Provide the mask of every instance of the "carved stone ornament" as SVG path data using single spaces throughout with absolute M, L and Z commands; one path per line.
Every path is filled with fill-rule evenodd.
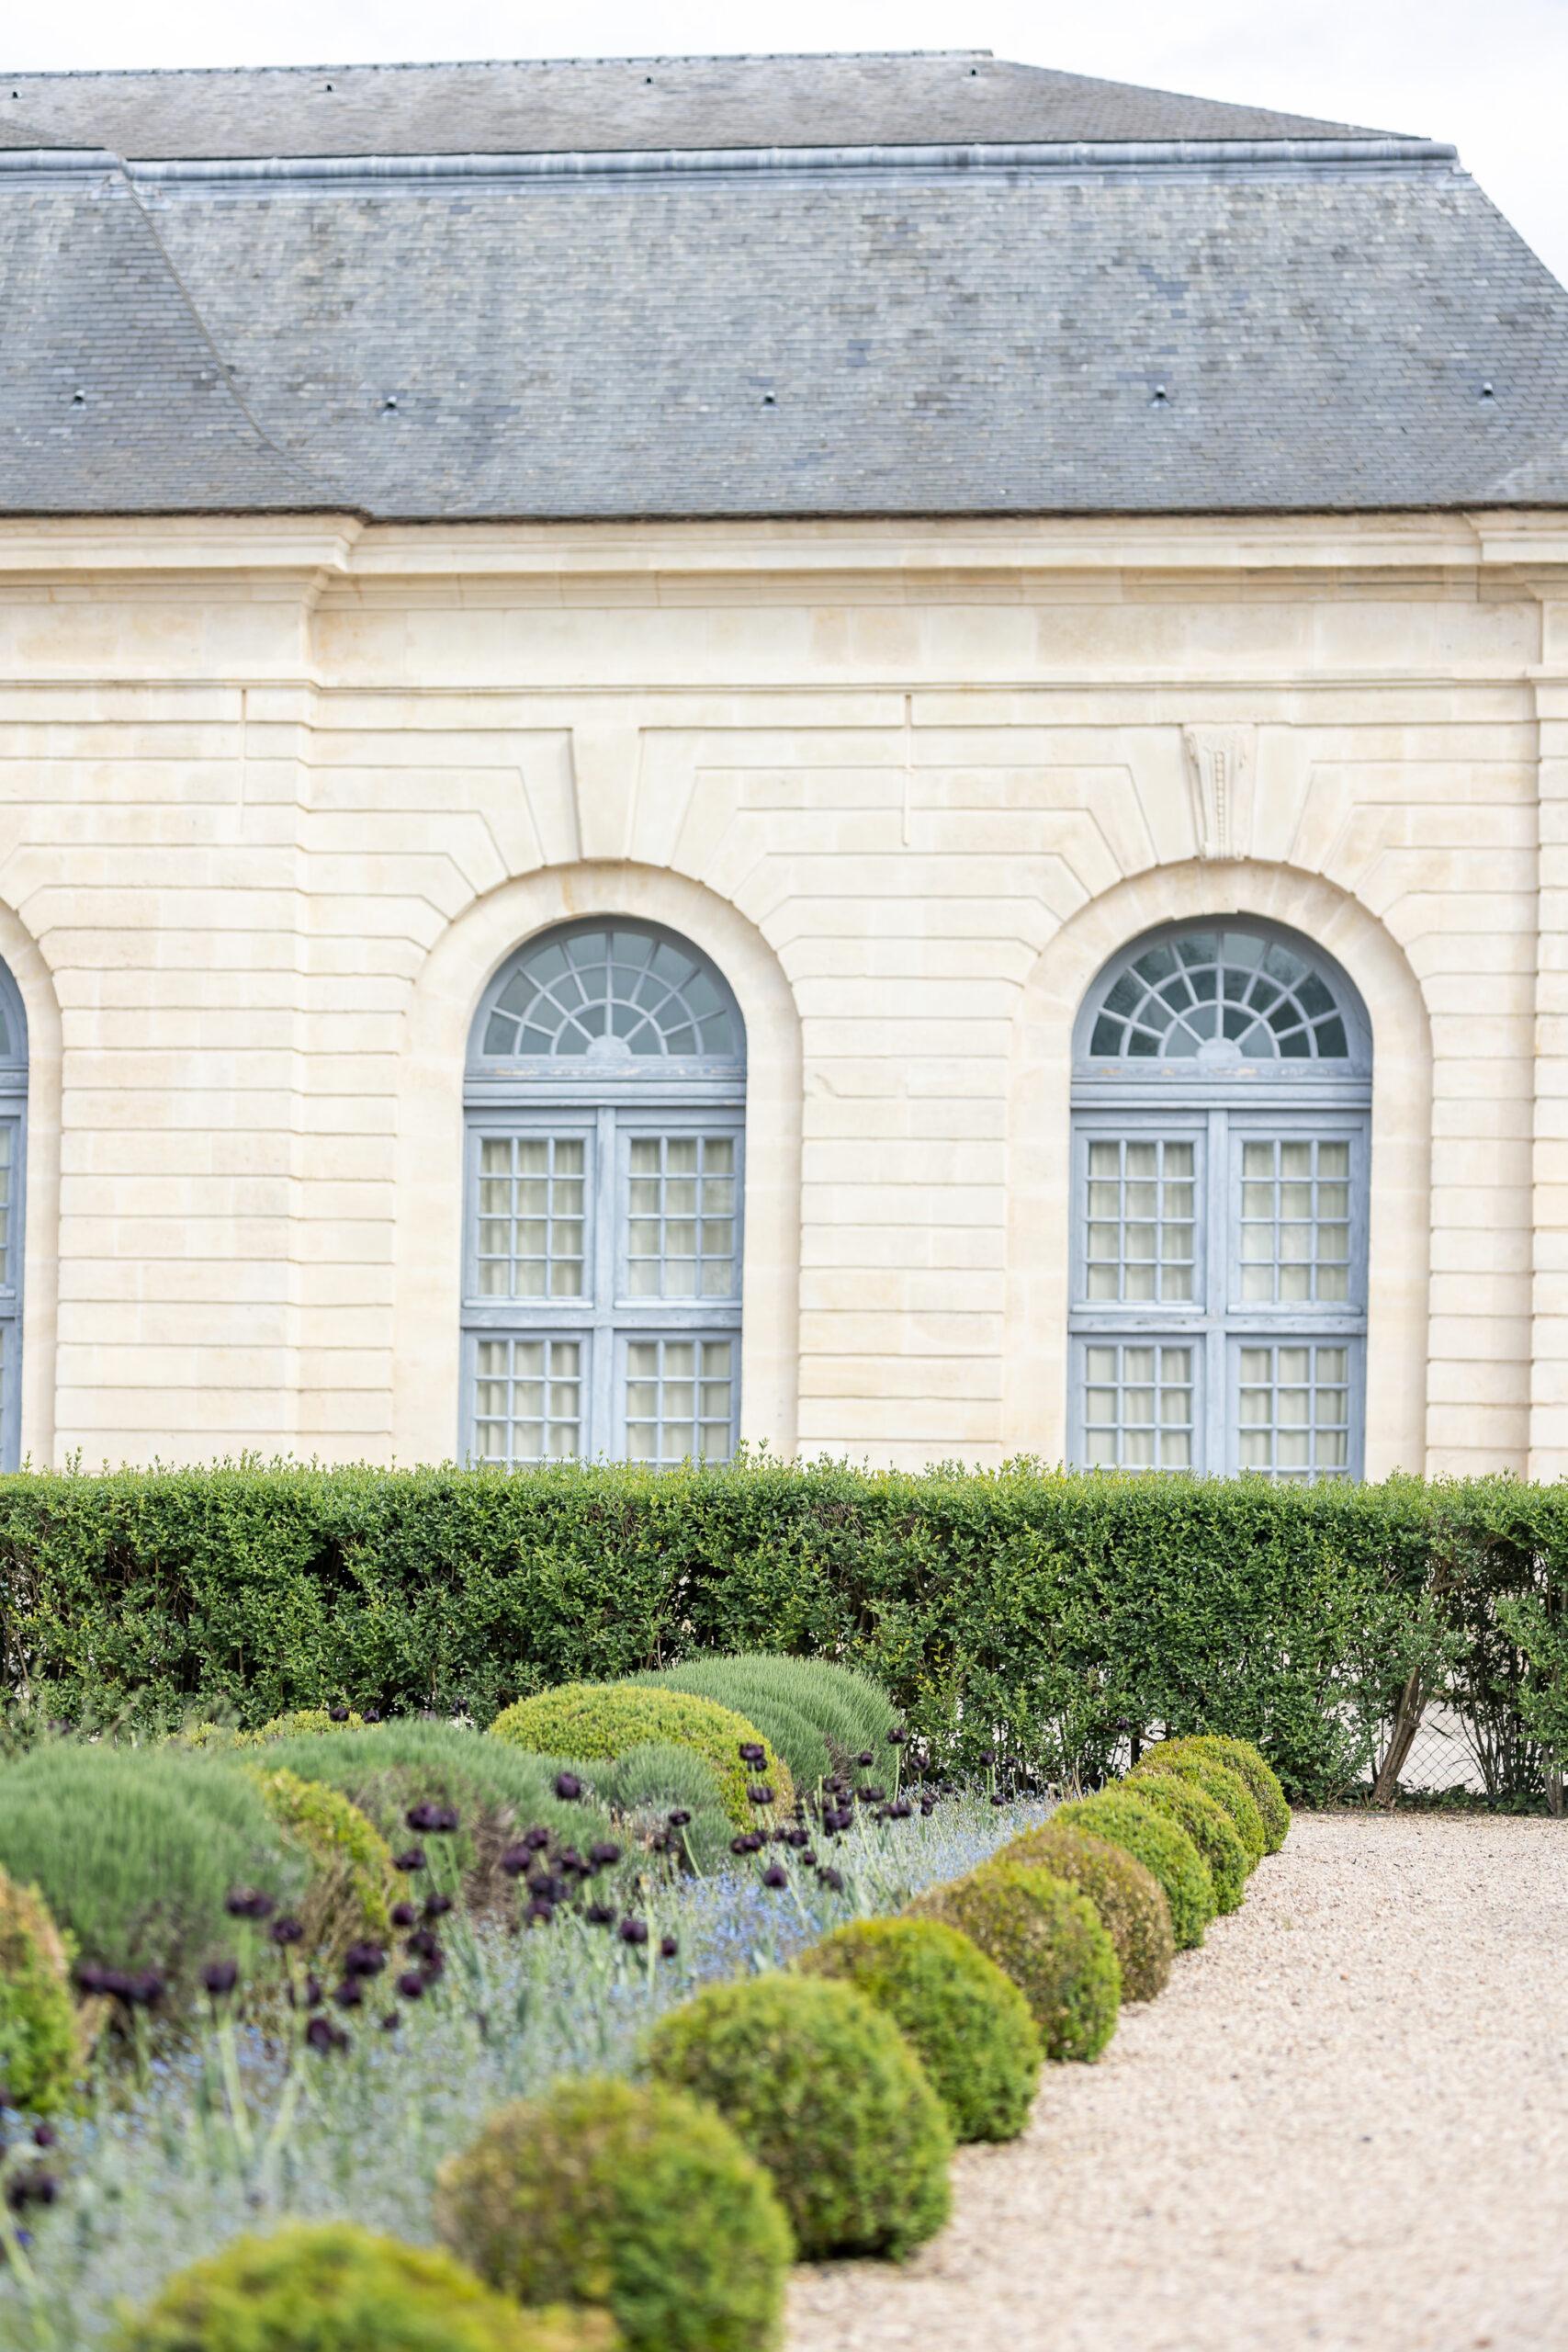
M 1252 724 L 1188 726 L 1181 729 L 1198 854 L 1201 859 L 1244 859 L 1252 854 L 1257 729 Z

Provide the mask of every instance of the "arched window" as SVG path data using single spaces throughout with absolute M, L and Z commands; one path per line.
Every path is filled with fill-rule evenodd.
M 1372 1043 L 1364 1012 L 1348 979 L 1316 948 L 1291 933 L 1241 919 L 1177 923 L 1135 942 L 1100 977 L 1081 1012 L 1076 1042 L 1072 1163 L 1070 1453 L 1082 1464 L 1222 1473 L 1252 1470 L 1292 1480 L 1359 1475 L 1364 1416 L 1368 1166 Z
M 746 1035 L 739 1006 L 722 976 L 692 944 L 651 924 L 599 920 L 565 925 L 536 939 L 509 960 L 487 989 L 472 1028 L 467 1078 L 467 1213 L 463 1294 L 465 1449 L 479 1459 L 518 1464 L 600 1454 L 662 1464 L 728 1458 L 738 1439 Z
M 28 1082 L 28 1045 L 26 1018 L 20 996 L 8 970 L 0 963 L 0 1469 L 15 1470 L 20 1459 L 25 1148 Z

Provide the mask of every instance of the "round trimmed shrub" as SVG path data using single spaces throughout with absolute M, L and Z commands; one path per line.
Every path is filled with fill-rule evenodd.
M 717 1780 L 710 1765 L 692 1749 L 664 1741 L 632 1747 L 620 1758 L 578 1759 L 576 1770 L 628 1832 L 639 1839 L 663 1832 L 677 1840 L 671 1851 L 699 1874 L 728 1865 L 734 1827 L 721 1799 Z M 686 1813 L 690 1819 L 671 1829 L 668 1817 L 673 1810 Z
M 1262 1817 L 1267 1852 L 1273 1853 L 1280 1849 L 1292 1826 L 1292 1812 L 1280 1780 L 1258 1749 L 1247 1741 L 1229 1736 L 1205 1734 L 1190 1736 L 1177 1743 L 1165 1743 L 1211 1757 L 1235 1773 L 1247 1788 Z M 1150 1757 L 1157 1757 L 1161 1750 L 1156 1747 Z
M 0 2103 L 45 2116 L 71 2104 L 75 2083 L 88 2054 L 86 2031 L 73 1999 L 71 1982 L 71 1951 L 37 1889 L 17 1885 L 0 1871 Z
M 1214 1890 L 1210 1871 L 1190 1837 L 1175 1822 L 1143 1802 L 1138 1792 L 1121 1781 L 1091 1797 L 1060 1806 L 1051 1819 L 1064 1826 L 1080 1827 L 1131 1854 L 1154 1874 L 1167 1896 L 1176 1951 L 1199 1947 L 1215 1913 Z
M 303 1848 L 311 1864 L 311 1879 L 299 1908 L 309 1949 L 334 1955 L 361 1939 L 384 1942 L 390 1935 L 394 1877 L 390 1846 L 366 1815 L 340 1792 L 286 1769 L 251 1768 L 272 1818 L 288 1838 Z
M 1216 1804 L 1231 1823 L 1242 1846 L 1247 1874 L 1262 1860 L 1268 1846 L 1261 1814 L 1241 1777 L 1212 1758 L 1175 1745 L 1162 1744 L 1129 1777 L 1149 1773 L 1179 1776 Z
M 849 1984 L 783 1974 L 712 1985 L 658 2022 L 648 2043 L 648 2064 L 655 2079 L 713 2105 L 773 2177 L 805 2259 L 855 2254 L 898 2256 L 936 2233 L 949 2211 L 948 2162 L 953 2143 L 945 2110 L 913 2051 L 890 2018 Z
M 270 2234 L 243 2236 L 169 2278 L 146 2312 L 128 2322 L 114 2340 L 117 2352 L 611 2352 L 616 2339 L 609 2319 L 595 2312 L 526 2312 L 484 2285 L 443 2250 L 412 2247 L 348 2223 L 288 2223 Z
M 516 2102 L 492 2114 L 474 2145 L 442 2166 L 435 2195 L 440 2235 L 485 2281 L 525 2304 L 567 2303 L 607 2306 L 632 2352 L 764 2352 L 778 2341 L 794 2237 L 773 2181 L 719 2115 L 679 2090 L 606 2078 L 578 2078 L 560 2083 L 538 2100 Z
M 805 1973 L 851 1984 L 893 2020 L 919 2055 L 960 2142 L 1005 2141 L 1017 2136 L 1027 2121 L 1043 2055 L 1039 2034 L 1019 1987 L 965 1935 L 935 1918 L 882 1918 L 850 1922 L 802 1955 L 796 1964 Z
M 326 1707 L 291 1709 L 270 1719 L 254 1730 L 239 1735 L 243 1745 L 261 1745 L 282 1739 L 323 1734 L 337 1735 L 367 1729 L 364 1717 L 354 1711 L 342 1720 L 335 1720 Z
M 994 1859 L 1044 1870 L 1077 1889 L 1092 1905 L 1115 1948 L 1122 1973 L 1122 1997 L 1124 2002 L 1143 2002 L 1157 1996 L 1168 1981 L 1175 1950 L 1169 1906 L 1162 1887 L 1149 1870 L 1127 1851 L 1076 1827 L 1059 1826 L 1054 1818 L 1011 1840 Z
M 727 1813 L 739 1828 L 750 1828 L 760 1815 L 782 1817 L 793 1803 L 793 1787 L 786 1765 L 750 1720 L 705 1696 L 628 1683 L 577 1684 L 549 1690 L 506 1708 L 491 1726 L 490 1736 L 536 1755 L 619 1758 L 633 1747 L 664 1741 L 691 1747 L 708 1762 L 716 1774 Z M 761 1783 L 773 1787 L 775 1801 L 771 1808 L 754 1808 L 748 1800 L 748 1786 Z M 739 1752 L 741 1744 L 761 1745 L 766 1755 L 761 1767 L 743 1763 Z
M 1143 1802 L 1168 1816 L 1188 1834 L 1210 1871 L 1217 1915 L 1234 1913 L 1245 1897 L 1248 1864 L 1242 1842 L 1227 1814 L 1192 1779 L 1176 1771 L 1152 1769 L 1145 1772 L 1141 1766 L 1127 1777 L 1126 1786 Z
M 1039 2031 L 1046 2058 L 1055 2061 L 1093 2061 L 1114 2033 L 1120 2007 L 1121 1973 L 1113 1945 L 1088 1898 L 1045 1871 L 996 1859 L 966 1876 L 928 1891 L 908 1906 L 908 1917 L 939 1918 L 966 1936 L 1020 1987 Z

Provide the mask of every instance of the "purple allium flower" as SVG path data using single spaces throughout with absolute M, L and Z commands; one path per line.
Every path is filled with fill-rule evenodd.
M 57 2144 L 58 2134 L 54 2127 L 46 2121 L 41 2121 L 33 2126 L 32 2137 L 35 2146 L 46 2150 Z
M 990 1796 L 989 1802 L 994 1808 L 1002 1808 L 1006 1804 L 1008 1799 L 999 1792 L 993 1792 Z
M 646 1945 L 649 1940 L 649 1929 L 646 1921 L 637 1917 L 628 1916 L 621 1920 L 617 1931 L 620 1940 L 630 1946 L 638 1947 Z
M 401 2021 L 400 2013 L 395 2010 L 384 2014 L 380 2020 L 381 2030 L 386 2032 L 395 2032 L 400 2029 Z
M 900 1797 L 894 1800 L 887 1808 L 889 1817 L 896 1819 L 908 1819 L 912 1817 L 914 1807 L 908 1799 Z
M 412 1847 L 394 1856 L 393 1867 L 400 1872 L 412 1873 L 423 1871 L 427 1866 L 425 1854 L 420 1847 Z
M 545 1926 L 549 1925 L 555 1917 L 555 1905 L 550 1899 L 543 1895 L 536 1895 L 529 1903 L 525 1916 L 530 1924 Z
M 807 1846 L 801 1851 L 801 1860 L 805 1866 L 814 1869 L 818 1867 L 818 1858 L 814 1849 Z
M 234 1991 L 238 1983 L 239 1973 L 237 1963 L 231 1958 L 207 1963 L 202 1973 L 202 1981 L 205 1990 L 215 1998 L 226 1996 Z
M 930 1817 L 934 1811 L 936 1800 L 928 1794 L 920 1796 L 919 1808 L 922 1817 Z
M 362 1720 L 367 1726 L 378 1724 L 383 1720 L 379 1711 L 373 1709 L 367 1709 L 364 1711 Z
M 440 1951 L 439 1941 L 434 1930 L 427 1927 L 422 1927 L 412 1933 L 407 1939 L 407 1949 L 420 1959 L 428 1960 L 436 1958 Z
M 304 2039 L 308 2046 L 319 2052 L 344 2050 L 349 2046 L 349 2036 L 346 2031 L 323 2015 L 311 2016 L 306 2028 Z
M 668 1814 L 667 1818 L 670 1827 L 680 1830 L 689 1825 L 693 1816 L 688 1809 L 675 1808 Z
M 433 1892 L 426 1896 L 423 1908 L 424 1919 L 433 1921 L 449 1914 L 454 1907 L 452 1896 L 444 1893 Z
M 344 1963 L 345 1976 L 354 1979 L 369 1978 L 380 1973 L 386 1965 L 386 1952 L 381 1945 L 369 1939 L 352 1944 L 345 1952 Z
M 582 1793 L 582 1784 L 579 1776 L 564 1770 L 556 1776 L 554 1786 L 555 1794 L 560 1800 L 570 1802 L 579 1800 Z
M 789 1883 L 788 1872 L 783 1866 L 775 1863 L 767 1867 L 761 1873 L 761 1883 L 771 1889 L 785 1889 Z
M 273 1920 L 268 1930 L 271 1941 L 281 1949 L 302 1942 L 306 1931 L 302 1922 L 291 1917 L 283 1917 Z
M 739 1744 L 738 1752 L 741 1760 L 750 1766 L 761 1766 L 766 1762 L 766 1752 L 764 1745 L 754 1742 L 743 1742 Z
M 818 1873 L 819 1883 L 837 1892 L 842 1892 L 844 1882 L 842 1873 L 836 1868 L 825 1865 L 820 1868 Z
M 753 1806 L 771 1806 L 775 1801 L 775 1792 L 770 1783 L 750 1783 L 747 1790 L 748 1800 Z
M 756 1831 L 738 1834 L 731 1841 L 731 1851 L 739 1855 L 747 1855 L 759 1851 L 764 1841 Z
M 418 1970 L 408 1970 L 400 1974 L 396 1981 L 396 1990 L 403 1999 L 415 2000 L 422 1998 L 426 1988 L 425 1980 Z
M 662 1957 L 667 1960 L 672 1960 L 678 1955 L 679 1948 L 678 1939 L 673 1934 L 666 1934 L 660 1939 L 660 1951 Z
M 528 1849 L 521 1844 L 513 1844 L 503 1850 L 500 1858 L 500 1867 L 509 1876 L 515 1878 L 527 1871 L 532 1860 L 532 1856 Z
M 597 1902 L 586 1906 L 582 1915 L 588 1923 L 595 1926 L 607 1927 L 614 1924 L 615 1914 L 613 1907 L 605 1904 Z
M 880 1804 L 886 1801 L 886 1791 L 883 1788 L 867 1783 L 857 1792 L 860 1802 L 874 1805 Z
M 364 1997 L 363 1984 L 355 1977 L 345 1977 L 333 1990 L 332 1997 L 338 2006 L 345 2008 L 360 2006 Z
M 895 1747 L 902 1746 L 907 1743 L 908 1736 L 907 1729 L 902 1726 L 894 1726 L 886 1735 L 888 1744 Z
M 155 1968 L 128 1975 L 124 1980 L 120 1996 L 129 2007 L 151 2008 L 162 2002 L 168 1989 L 166 1977 Z
M 328 1711 L 329 1718 L 333 1723 L 344 1723 L 349 1721 L 351 1711 L 348 1706 L 340 1702 L 330 1707 Z
M 419 1916 L 414 1905 L 405 1901 L 400 1901 L 390 1907 L 389 1918 L 393 1927 L 400 1930 L 414 1928 Z
M 276 1907 L 275 1898 L 262 1890 L 250 1888 L 239 1888 L 231 1891 L 225 1899 L 225 1909 L 231 1917 L 254 1921 L 267 1919 Z
M 872 1767 L 875 1762 L 876 1758 L 874 1751 L 868 1749 L 858 1754 L 856 1759 L 857 1764 L 862 1767 Z
M 592 1843 L 589 1849 L 589 1860 L 596 1868 L 612 1866 L 621 1860 L 623 1849 L 618 1843 L 609 1840 L 602 1840 Z
M 574 1848 L 569 1847 L 562 1849 L 558 1859 L 559 1871 L 574 1876 L 583 1877 L 591 1874 L 593 1866 Z

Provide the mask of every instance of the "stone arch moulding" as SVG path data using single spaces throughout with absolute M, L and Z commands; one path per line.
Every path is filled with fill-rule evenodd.
M 393 1446 L 403 1463 L 451 1460 L 458 1430 L 464 1069 L 470 1025 L 484 989 L 502 962 L 529 938 L 558 923 L 592 917 L 643 918 L 683 935 L 716 963 L 740 1003 L 748 1041 L 746 1210 L 742 1287 L 740 1438 L 786 1456 L 794 1452 L 797 1421 L 802 1061 L 798 1015 L 790 986 L 772 948 L 747 917 L 705 887 L 667 870 L 607 861 L 549 868 L 503 884 L 455 918 L 427 957 L 413 985 L 400 1071 L 393 1344 Z
M 28 1086 L 23 1210 L 22 1369 L 20 1433 L 20 1459 L 44 1468 L 53 1466 L 57 1417 L 57 1353 L 62 1058 L 62 1020 L 52 973 L 31 933 L 9 906 L 0 902 L 0 956 L 10 972 L 21 998 L 28 1028 Z
M 1236 858 L 1219 864 L 1200 860 L 1154 869 L 1119 883 L 1069 917 L 1043 949 L 1024 988 L 1014 1030 L 1009 1108 L 1007 1326 L 1004 1356 L 1003 1436 L 1007 1452 L 1065 1458 L 1066 1428 L 1070 1109 L 1073 1036 L 1083 998 L 1104 966 L 1144 932 L 1185 918 L 1250 916 L 1293 929 L 1326 951 L 1358 989 L 1370 1018 L 1373 1045 L 1366 1476 L 1425 1469 L 1427 1373 L 1429 1351 L 1429 1252 L 1432 1070 L 1429 1026 L 1420 987 L 1402 950 L 1382 922 L 1336 885 L 1295 868 Z

